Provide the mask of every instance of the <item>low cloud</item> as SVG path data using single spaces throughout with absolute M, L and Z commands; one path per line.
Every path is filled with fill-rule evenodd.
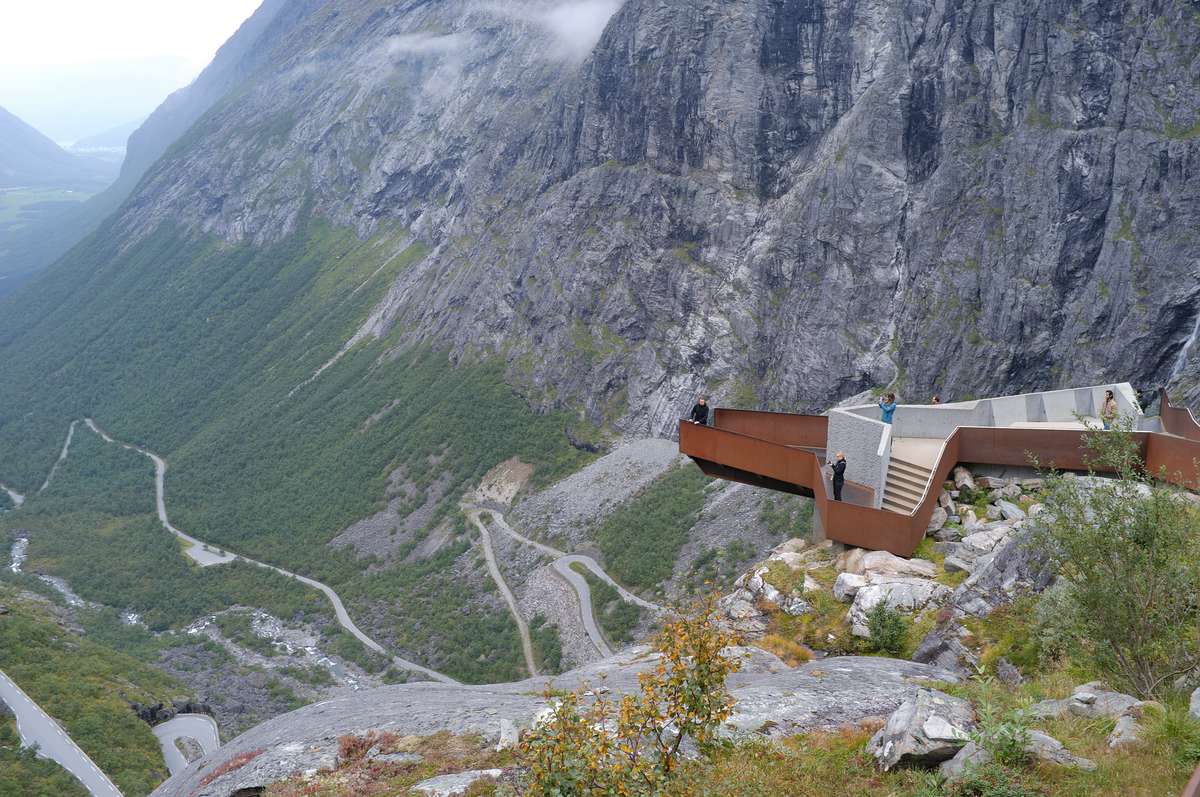
M 599 41 L 608 23 L 623 4 L 623 0 L 561 0 L 557 2 L 523 5 L 492 3 L 485 4 L 482 8 L 494 14 L 538 25 L 553 35 L 558 48 L 552 55 L 574 59 L 581 59 L 587 56 Z
M 468 45 L 468 38 L 460 34 L 435 35 L 418 33 L 392 36 L 387 40 L 386 49 L 389 56 L 393 58 L 398 58 L 408 55 L 438 55 L 461 52 Z

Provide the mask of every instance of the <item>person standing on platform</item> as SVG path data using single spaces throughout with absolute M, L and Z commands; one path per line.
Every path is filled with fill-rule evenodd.
M 893 420 L 893 416 L 897 407 L 895 393 L 887 393 L 880 401 L 878 405 L 881 410 L 881 421 L 886 424 L 892 424 Z
M 700 425 L 707 425 L 709 410 L 705 397 L 701 396 L 693 407 L 689 419 L 690 422 Z
M 836 455 L 836 459 L 832 466 L 832 486 L 835 501 L 842 501 L 842 492 L 845 480 L 845 473 L 847 465 L 844 453 L 839 451 Z

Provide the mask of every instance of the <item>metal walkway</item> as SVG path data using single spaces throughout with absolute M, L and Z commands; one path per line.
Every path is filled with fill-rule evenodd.
M 1087 429 L 1052 426 L 960 426 L 946 439 L 930 468 L 931 478 L 909 513 L 874 507 L 873 489 L 847 481 L 842 503 L 834 501 L 823 455 L 827 445 L 828 417 L 725 409 L 717 408 L 712 427 L 682 421 L 679 426 L 679 448 L 709 476 L 814 498 L 814 521 L 826 538 L 846 544 L 909 557 L 926 533 L 943 482 L 957 463 L 1030 466 L 1030 452 L 1036 453 L 1043 466 L 1064 470 L 1086 470 L 1084 439 Z M 1148 472 L 1163 475 L 1168 482 L 1193 489 L 1200 488 L 1200 427 L 1189 409 L 1172 407 L 1164 392 L 1159 407 L 1163 432 L 1132 432 Z

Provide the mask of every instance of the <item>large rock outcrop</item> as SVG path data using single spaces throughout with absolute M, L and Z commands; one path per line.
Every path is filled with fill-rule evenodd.
M 224 797 L 241 789 L 262 787 L 296 773 L 334 764 L 340 735 L 363 735 L 371 730 L 421 735 L 442 731 L 479 734 L 492 741 L 514 736 L 513 726 L 528 727 L 546 706 L 541 696 L 549 684 L 565 689 L 602 685 L 616 694 L 637 689 L 637 675 L 653 666 L 655 659 L 646 648 L 636 648 L 552 679 L 536 679 L 519 683 L 472 687 L 419 683 L 369 690 L 315 704 L 269 721 L 236 738 L 186 771 L 169 779 L 154 792 L 155 797 Z M 834 658 L 790 669 L 770 653 L 748 648 L 745 668 L 730 679 L 730 689 L 738 704 L 722 731 L 727 737 L 792 735 L 806 730 L 842 727 L 870 717 L 886 716 L 917 695 L 923 683 L 958 680 L 953 673 L 925 665 L 888 659 L 848 657 Z M 238 756 L 250 758 L 243 767 L 204 782 L 213 771 Z

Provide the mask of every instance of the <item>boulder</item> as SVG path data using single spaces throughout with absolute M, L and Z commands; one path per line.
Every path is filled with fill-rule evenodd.
M 438 776 L 421 782 L 411 787 L 412 791 L 422 792 L 431 797 L 454 797 L 465 794 L 476 782 L 486 778 L 497 779 L 503 774 L 501 769 L 488 769 L 484 770 L 474 770 L 455 774 Z
M 1001 489 L 1010 485 L 1011 481 L 1005 477 L 985 476 L 975 478 L 975 483 L 981 488 L 989 490 Z
M 1092 682 L 1075 688 L 1071 696 L 1061 700 L 1044 700 L 1030 707 L 1029 712 L 1034 716 L 1046 718 L 1058 718 L 1069 714 L 1085 718 L 1103 718 L 1116 719 L 1127 713 L 1139 718 L 1141 709 L 1145 704 L 1135 697 L 1105 689 L 1100 682 Z
M 1194 719 L 1200 720 L 1200 688 L 1196 688 L 1191 694 L 1189 702 L 1189 716 Z
M 985 516 L 988 520 L 993 521 L 1001 519 L 1002 515 L 1000 508 L 994 504 L 988 506 L 985 512 Z
M 848 572 L 843 572 L 837 577 L 832 590 L 834 597 L 838 600 L 844 602 L 852 602 L 859 589 L 867 585 L 867 581 L 864 576 Z
M 1091 760 L 1073 755 L 1056 739 L 1041 731 L 1031 730 L 1024 750 L 1031 756 L 1046 763 L 1077 768 L 1087 771 L 1093 771 L 1097 765 Z M 954 781 L 963 778 L 970 769 L 985 765 L 993 760 L 991 754 L 974 742 L 969 742 L 952 758 L 941 765 L 940 772 L 947 781 Z
M 726 596 L 722 597 L 718 603 L 718 609 L 724 618 L 724 625 L 737 632 L 752 638 L 760 636 L 766 632 L 768 625 L 767 619 L 758 608 L 753 595 L 745 589 L 738 589 Z
M 972 490 L 976 489 L 976 484 L 970 471 L 966 468 L 962 466 L 956 466 L 953 471 L 953 480 L 957 489 L 961 490 L 965 489 Z
M 907 576 L 923 578 L 936 578 L 937 570 L 936 565 L 932 562 L 920 559 L 905 559 L 894 555 L 886 551 L 872 551 L 865 554 L 861 559 L 862 572 L 866 575 L 899 576 Z
M 500 722 L 498 743 L 497 741 L 496 752 L 517 747 L 520 740 L 520 731 L 517 725 L 511 720 L 503 717 Z
M 1001 497 L 1014 500 L 1019 499 L 1022 494 L 1022 488 L 1017 484 L 1013 483 L 1000 488 L 999 493 Z
M 946 523 L 948 519 L 948 513 L 946 509 L 941 506 L 936 506 L 933 511 L 925 533 L 932 534 L 940 530 Z
M 1120 716 L 1117 720 L 1112 731 L 1107 739 L 1108 746 L 1113 749 L 1138 743 L 1142 730 L 1137 718 L 1129 713 Z
M 975 725 L 973 710 L 968 702 L 931 689 L 921 688 L 914 697 L 906 701 L 889 717 L 885 726 L 874 735 L 866 748 L 875 757 L 880 769 L 887 771 L 900 764 L 932 765 L 950 759 L 968 742 Z
M 939 604 L 949 598 L 951 591 L 948 587 L 937 582 L 915 578 L 898 578 L 880 583 L 869 583 L 857 590 L 848 617 L 853 635 L 864 637 L 870 636 L 867 617 L 870 610 L 881 603 L 898 612 L 909 614 L 915 613 L 933 604 Z
M 999 681 L 1009 687 L 1015 687 L 1020 685 L 1023 681 L 1023 677 L 1019 669 L 1008 661 L 1005 657 L 1000 657 L 996 663 L 996 674 Z
M 952 554 L 945 557 L 943 564 L 945 572 L 962 572 L 971 573 L 974 566 L 973 560 L 961 558 Z
M 943 490 L 940 494 L 938 500 L 939 506 L 945 510 L 949 516 L 955 514 L 955 507 L 953 499 L 947 491 Z
M 962 779 L 970 770 L 990 763 L 992 759 L 991 754 L 971 740 L 964 746 L 950 759 L 943 762 L 939 767 L 942 777 L 951 782 Z
M 952 620 L 940 624 L 925 635 L 918 645 L 912 657 L 913 661 L 932 665 L 955 672 L 964 677 L 970 677 L 978 671 L 979 662 L 976 654 L 961 641 L 963 636 L 968 633 L 964 627 Z
M 1091 760 L 1073 755 L 1056 739 L 1041 731 L 1031 729 L 1028 733 L 1028 741 L 1025 750 L 1039 760 L 1044 762 L 1091 771 L 1096 768 L 1096 764 Z
M 1036 546 L 1026 544 L 1027 533 L 1013 533 L 989 555 L 976 560 L 971 576 L 955 589 L 950 604 L 955 611 L 984 618 L 998 607 L 1010 603 L 1019 595 L 1043 592 L 1054 581 L 1055 573 L 1048 563 L 1048 556 L 1044 550 Z
M 1027 478 L 1019 480 L 1020 488 L 1026 492 L 1036 492 L 1044 489 L 1045 483 L 1043 478 Z
M 976 531 L 964 537 L 961 542 L 962 547 L 955 552 L 962 554 L 962 548 L 968 548 L 967 554 L 976 556 L 992 552 L 999 545 L 1009 538 L 1012 532 L 1012 528 L 1005 525 L 999 525 Z
M 847 549 L 839 555 L 835 563 L 835 568 L 840 572 L 846 572 L 861 575 L 863 572 L 862 561 L 867 551 L 861 548 L 852 547 Z
M 999 500 L 996 504 L 999 508 L 1003 518 L 1010 521 L 1023 520 L 1026 518 L 1026 513 L 1021 508 L 1007 500 Z
M 961 526 L 957 525 L 957 519 L 954 525 L 946 525 L 933 534 L 934 539 L 941 542 L 954 541 L 960 540 L 963 535 L 963 530 Z

